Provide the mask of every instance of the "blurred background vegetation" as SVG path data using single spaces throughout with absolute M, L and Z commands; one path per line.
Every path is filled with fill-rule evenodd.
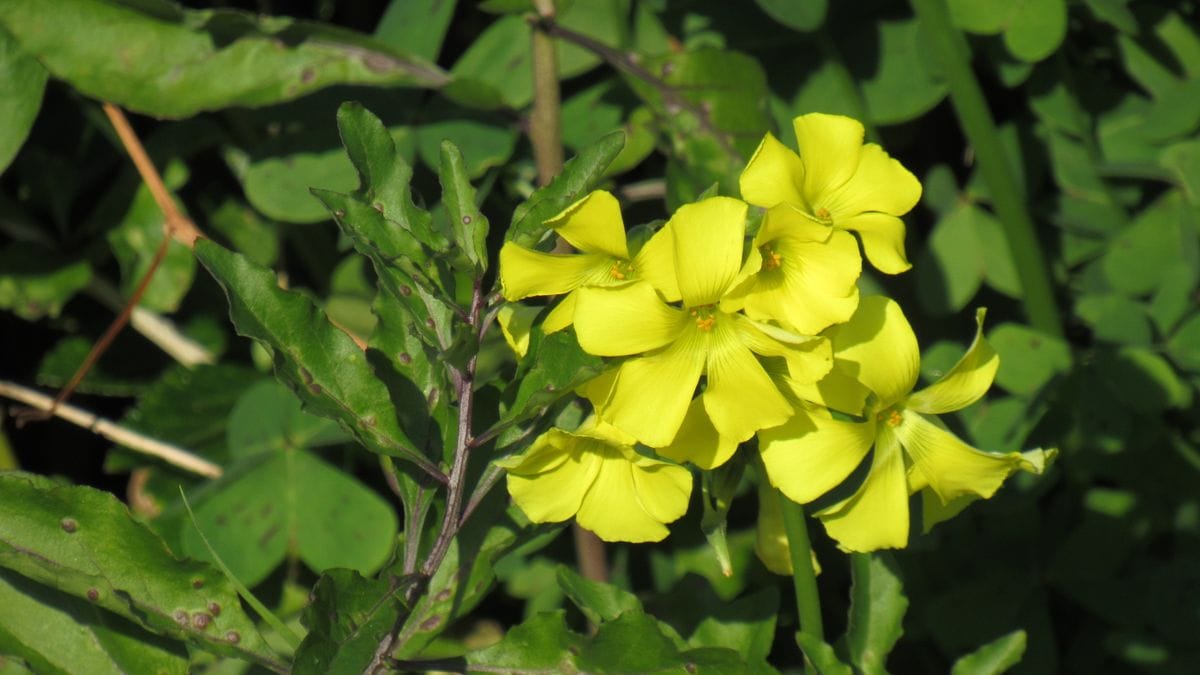
M 790 119 L 806 112 L 842 113 L 864 119 L 870 136 L 921 178 L 925 196 L 907 220 L 911 272 L 893 278 L 864 272 L 863 286 L 901 300 L 923 346 L 923 374 L 931 379 L 954 362 L 969 341 L 974 307 L 988 306 L 988 336 L 1003 358 L 995 391 L 948 421 L 975 445 L 995 452 L 1054 445 L 1062 454 L 1045 478 L 1019 477 L 998 496 L 917 538 L 897 557 L 909 602 L 904 639 L 888 663 L 894 672 L 938 672 L 980 644 L 1024 627 L 1029 646 L 1015 673 L 1200 672 L 1200 136 L 1200 5 L 1190 0 L 960 0 L 868 1 L 566 0 L 557 18 L 564 146 L 568 156 L 616 128 L 628 138 L 605 183 L 626 203 L 628 223 L 649 222 L 716 183 L 733 196 L 740 167 L 767 130 L 794 148 Z M 64 385 L 136 284 L 162 238 L 162 217 L 102 113 L 98 98 L 122 105 L 184 208 L 207 234 L 275 271 L 353 334 L 373 331 L 373 275 L 307 188 L 354 189 L 357 178 L 339 142 L 334 114 L 341 101 L 358 100 L 380 117 L 414 170 L 417 201 L 436 202 L 439 143 L 448 137 L 461 147 L 493 223 L 503 223 L 538 182 L 527 133 L 533 90 L 528 1 L 340 0 L 185 3 L 189 10 L 155 0 L 9 0 L 0 9 L 0 379 L 48 389 Z M 0 466 L 59 476 L 119 493 L 168 541 L 195 556 L 204 550 L 182 534 L 178 482 L 194 494 L 200 520 L 220 518 L 242 491 L 297 489 L 345 509 L 368 533 L 391 535 L 397 525 L 379 512 L 383 478 L 269 380 L 269 360 L 231 329 L 225 298 L 185 248 L 173 246 L 140 306 L 169 326 L 128 328 L 82 384 L 74 403 L 225 464 L 244 443 L 295 443 L 313 449 L 317 467 L 303 476 L 259 465 L 252 481 L 206 488 L 200 479 L 118 448 L 61 421 L 0 426 Z M 699 531 L 697 507 L 662 546 L 611 548 L 615 581 L 638 593 L 658 616 L 684 624 L 751 588 L 779 586 L 761 604 L 791 595 L 752 555 L 754 507 L 739 504 L 730 515 L 735 576 L 721 577 Z M 553 566 L 574 558 L 562 539 L 497 570 L 501 586 L 446 642 L 477 640 L 561 601 Z M 301 552 L 304 564 L 248 545 L 259 524 L 249 523 L 242 539 L 223 543 L 246 559 L 231 564 L 280 607 L 295 606 L 329 558 L 319 547 Z M 831 634 L 844 626 L 849 571 L 821 532 L 823 604 Z M 793 608 L 783 601 L 771 663 L 796 663 Z M 335 562 L 366 568 L 380 564 L 378 552 L 354 549 Z M 169 355 L 162 342 L 191 345 L 191 356 Z M 208 9 L 237 9 L 278 17 L 258 19 Z M 336 525 L 317 523 L 316 537 L 333 536 Z M 670 604 L 684 592 L 696 605 Z

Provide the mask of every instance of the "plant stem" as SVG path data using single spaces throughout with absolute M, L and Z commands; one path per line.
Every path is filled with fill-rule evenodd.
M 1003 226 L 1007 243 L 1023 288 L 1023 307 L 1031 326 L 1049 335 L 1062 336 L 1062 324 L 1045 258 L 1037 239 L 1033 221 L 1024 204 L 1022 195 L 980 86 L 971 69 L 971 57 L 965 38 L 952 22 L 945 0 L 911 0 L 911 4 L 922 25 L 927 46 L 940 63 L 949 88 L 951 101 L 964 132 L 975 151 L 980 170 L 992 193 L 993 205 Z
M 824 634 L 820 603 L 815 572 L 812 562 L 812 555 L 803 508 L 789 499 L 780 492 L 776 491 L 780 504 L 788 539 L 793 572 L 793 582 L 800 625 L 800 631 L 824 641 Z
M 544 186 L 562 171 L 564 156 L 561 138 L 561 107 L 556 46 L 554 39 L 545 29 L 542 22 L 533 24 L 532 41 L 534 96 L 528 132 L 530 137 L 538 173 L 538 184 Z M 555 11 L 553 0 L 535 0 L 534 4 L 540 18 L 544 20 L 552 19 Z

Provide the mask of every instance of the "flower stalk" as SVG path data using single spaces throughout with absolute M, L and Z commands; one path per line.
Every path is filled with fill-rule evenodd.
M 816 575 L 812 560 L 812 551 L 802 506 L 792 501 L 777 490 L 775 498 L 779 499 L 788 538 L 789 548 L 793 571 L 793 583 L 800 628 L 799 632 L 807 634 L 823 641 L 824 633 Z

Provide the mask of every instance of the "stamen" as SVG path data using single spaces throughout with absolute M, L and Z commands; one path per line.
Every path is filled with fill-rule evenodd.
M 782 256 L 772 248 L 765 246 L 760 249 L 763 258 L 762 267 L 763 271 L 769 271 L 777 269 L 782 265 Z
M 899 426 L 902 422 L 902 417 L 899 411 L 892 409 L 885 423 L 889 426 L 893 428 Z
M 715 324 L 717 320 L 711 316 L 697 317 L 696 324 L 699 329 L 704 332 L 710 332 Z
M 611 277 L 617 280 L 626 280 L 626 273 L 622 272 L 618 263 L 614 263 L 610 270 Z
M 815 210 L 815 214 L 818 218 L 825 219 L 829 219 L 831 215 L 827 208 L 823 207 L 819 207 Z

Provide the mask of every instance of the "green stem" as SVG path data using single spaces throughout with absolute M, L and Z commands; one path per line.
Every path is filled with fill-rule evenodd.
M 537 168 L 539 185 L 547 185 L 562 169 L 564 158 L 561 135 L 561 107 L 555 39 L 539 23 L 534 24 L 532 34 L 533 74 L 535 94 L 529 124 L 529 134 Z M 534 3 L 540 19 L 553 19 L 555 9 L 552 0 L 538 0 Z
M 816 575 L 812 560 L 811 544 L 808 536 L 803 507 L 777 491 L 788 539 L 793 571 L 793 578 L 796 601 L 801 631 L 823 641 L 824 635 L 819 596 L 816 581 Z
M 980 170 L 992 193 L 994 207 L 1003 226 L 1006 238 L 1018 275 L 1022 282 L 1024 310 L 1031 326 L 1053 336 L 1062 336 L 1062 325 L 1045 259 L 1036 237 L 1034 224 L 1027 210 L 981 88 L 971 69 L 971 58 L 965 38 L 952 22 L 945 0 L 911 0 L 911 4 L 922 25 L 926 46 L 941 65 L 950 93 L 950 98 L 965 134 L 974 148 Z

